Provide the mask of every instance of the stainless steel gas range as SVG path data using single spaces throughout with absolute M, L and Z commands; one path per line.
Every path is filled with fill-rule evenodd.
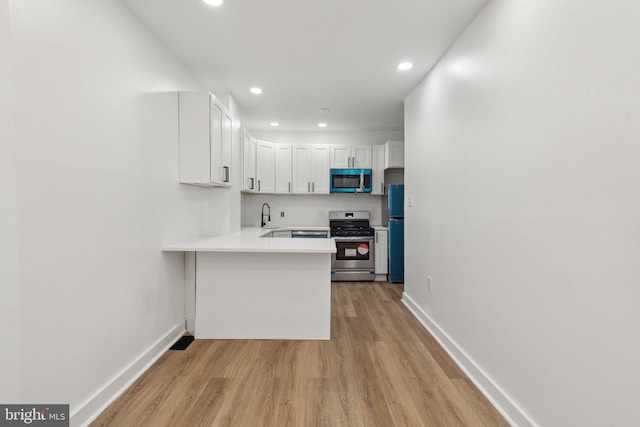
M 330 236 L 335 239 L 337 252 L 332 255 L 331 276 L 333 281 L 373 281 L 375 277 L 374 236 L 374 229 L 369 226 L 369 211 L 331 211 L 329 215 L 330 223 Z

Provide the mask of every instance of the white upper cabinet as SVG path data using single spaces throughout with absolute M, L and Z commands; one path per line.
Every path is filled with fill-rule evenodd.
M 292 144 L 275 144 L 275 193 L 283 193 L 287 194 L 292 193 Z
M 384 194 L 385 145 L 357 145 L 297 144 L 274 143 L 254 139 L 247 130 L 243 128 L 243 192 L 254 193 L 287 194 L 330 194 L 330 169 L 336 165 L 340 168 L 372 169 L 372 195 Z M 344 163 L 335 162 L 341 158 Z
M 385 149 L 384 145 L 373 145 L 372 148 L 372 190 L 371 195 L 384 195 L 384 183 Z
M 318 194 L 329 194 L 330 190 L 330 148 L 326 145 L 313 145 L 311 153 L 312 159 L 312 192 Z
M 368 169 L 372 167 L 372 145 L 353 145 L 352 148 L 352 168 L 364 168 Z
M 385 148 L 385 169 L 394 168 L 404 168 L 404 141 L 389 141 L 384 144 Z
M 220 162 L 217 166 L 219 169 L 220 176 L 223 182 L 230 185 L 231 181 L 232 151 L 232 143 L 233 121 L 231 118 L 229 113 L 225 110 L 221 109 L 221 131 Z M 220 108 L 217 104 L 216 107 Z
M 351 167 L 351 145 L 331 145 L 330 151 L 331 153 L 331 168 L 342 168 L 342 169 Z
M 372 158 L 372 145 L 331 145 L 330 168 L 339 168 L 343 169 L 348 168 L 371 168 Z
M 299 194 L 329 194 L 330 149 L 329 145 L 301 145 L 295 144 L 293 147 L 293 171 L 292 175 L 293 189 L 292 193 Z
M 179 113 L 180 183 L 207 186 L 231 187 L 232 143 L 233 138 L 232 131 L 233 121 L 231 115 L 213 94 L 205 92 L 178 92 Z
M 276 155 L 275 144 L 269 142 L 257 140 L 256 161 L 256 174 L 257 186 L 256 191 L 260 193 L 275 193 L 275 165 Z
M 256 169 L 256 153 L 257 145 L 256 141 L 250 133 L 245 129 L 243 129 L 243 185 L 242 190 L 248 192 L 253 192 L 257 190 Z
M 293 166 L 292 171 L 293 193 L 296 194 L 303 194 L 311 192 L 311 145 L 301 145 L 293 144 Z

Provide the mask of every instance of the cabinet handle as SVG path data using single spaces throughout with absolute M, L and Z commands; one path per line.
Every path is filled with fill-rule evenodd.
M 311 192 L 311 184 L 312 183 L 308 182 L 308 192 Z
M 312 192 L 315 192 L 315 182 L 312 182 Z
M 260 191 L 261 187 L 261 182 L 262 181 L 258 180 L 258 187 L 257 191 Z
M 291 191 L 291 182 L 289 182 L 288 185 L 288 190 L 290 194 Z
M 229 166 L 223 166 L 223 182 L 229 182 L 230 172 L 229 174 L 230 169 Z
M 376 232 L 375 235 L 375 242 L 377 245 L 378 241 L 378 232 Z
M 249 178 L 250 182 L 249 190 L 250 188 L 250 190 L 254 190 L 255 189 L 254 187 L 255 183 L 254 182 L 254 178 Z

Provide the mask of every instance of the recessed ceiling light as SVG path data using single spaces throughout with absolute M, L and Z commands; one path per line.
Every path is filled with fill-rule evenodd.
M 410 62 L 402 62 L 404 63 L 400 63 L 397 68 L 402 71 L 405 71 L 411 69 L 413 66 L 414 65 Z
M 327 113 L 331 110 L 328 108 L 324 107 L 319 110 L 323 113 Z
M 271 122 L 270 125 L 274 127 L 278 127 L 279 125 L 279 123 L 277 122 Z
M 323 123 L 318 123 L 318 127 L 322 128 L 326 128 L 327 127 L 327 123 L 325 123 L 321 122 Z
M 204 2 L 205 3 L 212 6 L 219 6 L 223 4 L 224 0 L 203 0 Z
M 250 90 L 251 93 L 254 94 L 258 95 L 263 93 L 263 90 L 261 88 L 257 87 L 252 87 Z

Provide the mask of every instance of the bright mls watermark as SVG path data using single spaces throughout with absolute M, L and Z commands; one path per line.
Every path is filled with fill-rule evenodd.
M 64 404 L 38 405 L 20 404 L 4 405 L 0 404 L 0 427 L 19 426 L 56 427 L 69 427 L 69 404 Z

